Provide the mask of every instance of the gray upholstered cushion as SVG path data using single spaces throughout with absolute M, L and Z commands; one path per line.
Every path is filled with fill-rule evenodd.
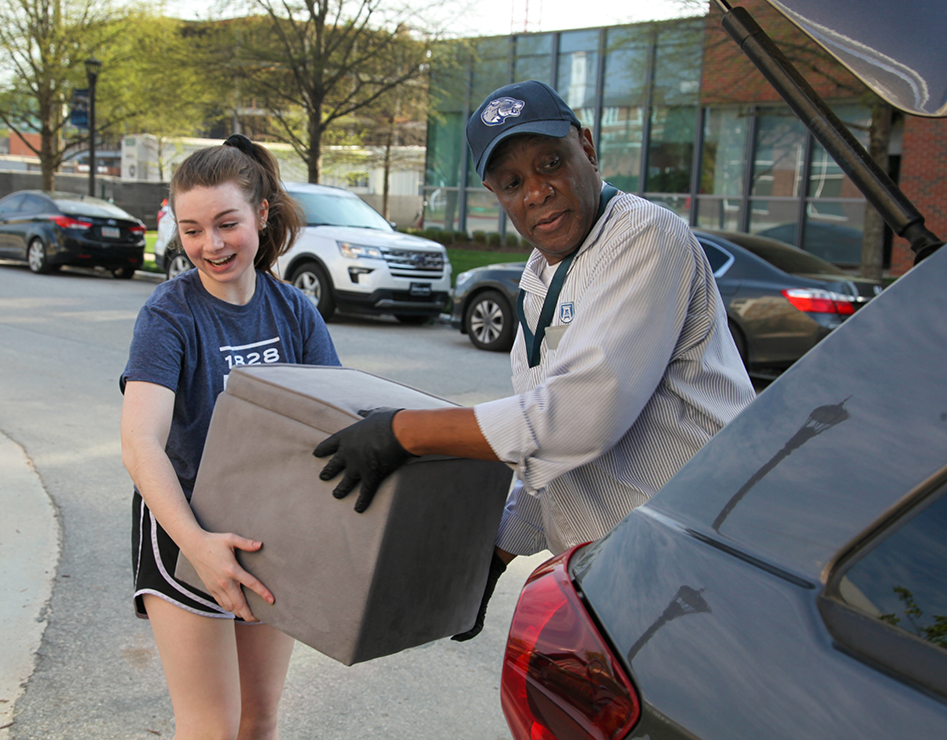
M 265 543 L 258 553 L 239 553 L 238 560 L 273 592 L 277 602 L 271 606 L 251 592 L 245 592 L 254 615 L 348 666 L 467 630 L 473 623 L 484 586 L 494 540 L 511 478 L 511 469 L 501 463 L 432 456 L 414 459 L 386 480 L 366 513 L 353 512 L 357 490 L 341 501 L 330 494 L 339 479 L 323 483 L 317 476 L 327 460 L 313 457 L 313 448 L 330 434 L 358 420 L 358 410 L 378 407 L 437 408 L 455 404 L 391 381 L 349 368 L 274 365 L 241 367 L 230 374 L 226 391 L 218 397 L 191 503 L 199 522 L 210 531 L 230 531 Z M 183 580 L 204 589 L 191 565 L 181 556 L 175 573 Z

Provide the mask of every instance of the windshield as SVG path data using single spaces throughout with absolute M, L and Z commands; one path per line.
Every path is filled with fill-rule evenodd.
M 384 218 L 361 199 L 344 194 L 336 195 L 320 193 L 294 192 L 290 191 L 290 195 L 299 202 L 303 209 L 308 227 L 322 225 L 356 227 L 388 231 L 392 230 L 390 225 Z

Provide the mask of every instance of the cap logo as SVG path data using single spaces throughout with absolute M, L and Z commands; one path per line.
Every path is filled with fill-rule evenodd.
M 481 120 L 488 126 L 495 126 L 502 125 L 508 118 L 515 117 L 520 115 L 525 105 L 525 101 L 509 97 L 501 97 L 490 102 L 485 108 L 481 116 Z

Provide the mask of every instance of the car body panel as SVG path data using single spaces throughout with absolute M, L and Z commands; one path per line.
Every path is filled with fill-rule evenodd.
M 833 0 L 832 4 L 818 0 L 768 0 L 779 10 L 883 98 L 899 109 L 921 116 L 947 116 L 947 47 L 943 42 L 945 28 L 943 7 L 938 0 L 903 0 L 865 4 L 863 0 Z M 894 28 L 905 29 L 903 33 L 891 33 Z M 912 24 L 909 19 L 924 19 Z
M 943 387 L 942 369 L 947 363 L 947 305 L 942 288 L 947 276 L 947 250 L 940 250 L 898 281 L 791 367 L 703 448 L 650 502 L 632 512 L 607 536 L 574 557 L 573 575 L 588 605 L 638 685 L 647 719 L 630 736 L 643 738 L 654 717 L 678 727 L 660 737 L 741 738 L 935 737 L 947 728 L 947 703 L 839 647 L 819 613 L 818 603 L 832 566 L 947 469 L 947 410 L 931 390 Z M 724 711 L 752 705 L 754 712 Z

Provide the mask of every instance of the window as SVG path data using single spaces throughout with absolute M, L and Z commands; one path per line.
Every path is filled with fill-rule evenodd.
M 563 32 L 560 39 L 560 50 L 558 65 L 558 80 L 557 91 L 571 108 L 584 126 L 593 127 L 595 122 L 596 82 L 598 61 L 599 30 Z
M 551 85 L 553 81 L 553 61 L 552 57 L 553 43 L 553 34 L 530 34 L 516 37 L 515 43 L 516 55 L 514 62 L 514 81 L 524 81 L 530 79 L 534 79 Z
M 658 34 L 655 54 L 653 92 L 647 170 L 645 190 L 650 193 L 685 193 L 690 192 L 700 84 L 703 26 L 702 22 L 665 27 Z
M 854 556 L 833 573 L 820 607 L 833 636 L 847 648 L 887 667 L 928 689 L 947 695 L 947 495 L 947 486 L 942 483 L 937 489 L 869 540 L 852 548 Z
M 715 245 L 703 239 L 698 239 L 707 257 L 715 278 L 721 277 L 735 260 L 731 255 Z

